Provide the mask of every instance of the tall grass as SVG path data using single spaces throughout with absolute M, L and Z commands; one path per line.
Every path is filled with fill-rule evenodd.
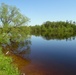
M 2 48 L 0 46 L 0 75 L 20 75 L 20 72 L 19 74 L 18 68 L 17 68 L 12 64 L 10 63 L 12 63 L 12 59 L 10 57 L 6 57 L 2 52 Z

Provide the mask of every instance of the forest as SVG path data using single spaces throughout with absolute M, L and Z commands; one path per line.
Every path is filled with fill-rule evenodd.
M 50 39 L 62 39 L 71 37 L 76 35 L 76 22 L 74 21 L 75 22 L 71 21 L 60 21 L 54 22 L 56 21 L 50 22 L 52 21 L 47 21 L 45 22 L 41 25 L 30 26 L 31 31 L 30 29 L 30 31 L 32 35 L 40 36 L 40 35 L 44 37 L 49 40 Z

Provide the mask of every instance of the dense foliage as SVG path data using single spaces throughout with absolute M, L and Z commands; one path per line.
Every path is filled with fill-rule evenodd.
M 40 35 L 46 38 L 47 39 L 62 39 L 71 37 L 76 35 L 76 26 L 75 22 L 70 21 L 62 22 L 64 21 L 53 22 L 47 21 L 41 25 L 30 26 L 31 30 L 31 34 L 38 35 L 39 36 Z
M 25 25 L 25 23 L 27 23 L 29 19 L 25 16 L 20 13 L 19 9 L 14 6 L 12 6 L 2 3 L 0 7 L 0 22 L 2 26 L 3 27 L 14 26 L 18 26 Z
M 4 42 L 3 43 L 5 42 L 6 43 L 10 41 L 17 42 L 18 42 L 26 38 L 27 37 L 27 33 L 28 35 L 30 31 L 29 27 L 25 26 L 29 20 L 27 17 L 20 13 L 19 9 L 14 6 L 12 6 L 2 3 L 0 7 L 0 27 L 1 25 L 0 30 L 0 37 L 1 35 L 0 39 L 0 43 Z

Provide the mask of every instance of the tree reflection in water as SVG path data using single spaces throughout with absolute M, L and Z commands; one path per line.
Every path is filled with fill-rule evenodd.
M 29 57 L 31 51 L 30 48 L 31 43 L 30 39 L 28 39 L 23 42 L 11 42 L 11 44 L 9 45 L 3 45 L 3 53 L 8 56 L 12 57 L 13 61 L 13 63 L 17 65 L 20 70 L 23 70 L 23 67 L 29 64 L 30 62 L 31 64 L 31 61 Z
M 57 37 L 56 35 L 50 36 L 52 35 L 47 36 L 43 35 L 45 36 L 42 36 L 42 38 L 38 40 L 38 38 L 36 39 L 37 38 L 32 38 L 39 41 L 32 42 L 33 43 L 33 47 L 36 47 L 32 49 L 31 42 L 30 40 L 28 39 L 23 42 L 11 42 L 11 44 L 9 45 L 3 45 L 3 50 L 4 54 L 12 57 L 13 61 L 13 63 L 17 64 L 18 67 L 21 72 L 26 74 L 27 75 L 72 75 L 74 72 L 74 75 L 76 74 L 76 71 L 74 71 L 75 69 L 69 61 L 73 60 L 71 59 L 69 60 L 67 56 L 68 56 L 69 52 L 67 54 L 68 48 L 70 52 L 71 49 L 69 49 L 69 44 L 67 45 L 66 41 L 64 46 L 61 46 L 64 44 L 61 44 L 61 43 L 56 41 L 57 44 L 54 45 L 53 46 L 51 41 L 51 45 L 48 41 L 48 43 L 46 42 L 45 41 L 44 46 L 37 42 L 43 42 L 44 40 L 41 41 L 41 39 L 49 40 L 62 40 L 70 41 L 75 40 L 76 36 L 72 36 L 68 35 L 69 36 L 63 37 L 58 35 Z M 51 47 L 46 47 L 46 44 L 49 46 Z M 40 47 L 38 50 L 37 47 Z M 71 42 L 69 42 L 70 44 L 71 46 Z M 74 44 L 73 46 L 75 47 Z M 66 63 L 68 62 L 69 64 Z M 35 40 L 31 40 L 33 41 Z M 50 45 L 48 45 L 49 43 Z M 59 45 L 57 45 L 58 43 Z M 31 52 L 31 56 L 30 54 Z

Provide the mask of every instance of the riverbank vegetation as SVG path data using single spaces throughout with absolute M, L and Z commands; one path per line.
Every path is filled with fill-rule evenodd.
M 27 26 L 24 25 L 27 25 L 28 21 L 29 23 L 29 18 L 28 18 L 20 13 L 20 10 L 14 6 L 12 6 L 2 3 L 0 7 L 0 25 L 1 23 L 0 28 L 0 33 L 1 37 L 0 40 L 1 44 L 3 41 L 7 42 L 8 41 L 18 42 L 22 40 L 23 38 L 24 36 L 24 38 L 28 36 L 26 35 L 29 34 L 30 30 L 31 29 Z M 7 41 L 4 40 L 6 40 L 6 39 L 7 37 Z
M 71 21 L 65 21 L 67 22 L 61 21 L 54 22 L 48 21 L 45 22 L 41 25 L 30 26 L 31 32 L 31 34 L 38 36 L 42 36 L 48 40 L 51 39 L 65 39 L 66 37 L 66 39 L 76 35 L 76 23 Z
M 5 45 L 9 45 L 13 42 L 18 42 L 23 41 L 28 37 L 30 37 L 26 34 L 29 34 L 30 30 L 31 29 L 27 26 L 24 25 L 28 25 L 27 24 L 29 20 L 30 19 L 20 13 L 20 10 L 14 6 L 12 6 L 2 3 L 0 7 L 0 47 L 2 48 L 3 44 L 5 47 Z M 12 58 L 6 56 L 2 53 L 2 49 L 1 49 L 0 50 L 0 75 L 20 75 L 20 74 L 19 72 L 17 67 L 10 63 L 12 63 Z
M 0 75 L 20 75 L 20 71 L 19 73 L 18 68 L 16 68 L 16 66 L 12 64 L 10 63 L 12 63 L 12 59 L 9 57 L 5 56 L 2 52 L 2 48 L 0 46 Z

